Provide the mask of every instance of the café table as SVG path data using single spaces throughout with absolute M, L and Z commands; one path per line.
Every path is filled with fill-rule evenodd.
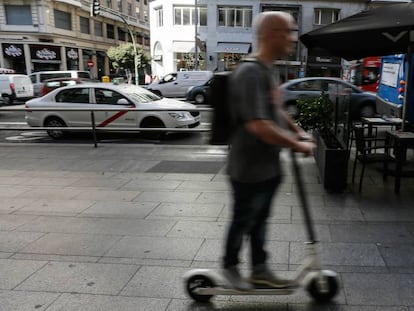
M 406 153 L 408 148 L 414 148 L 414 132 L 409 132 L 401 131 L 395 130 L 397 131 L 386 131 L 386 140 L 385 144 L 388 153 L 390 148 L 394 148 L 395 164 L 395 175 L 394 192 L 398 194 L 400 191 L 401 177 L 406 176 L 414 176 L 414 171 L 403 171 L 403 165 L 406 160 Z M 388 163 L 384 163 L 384 173 L 388 176 Z

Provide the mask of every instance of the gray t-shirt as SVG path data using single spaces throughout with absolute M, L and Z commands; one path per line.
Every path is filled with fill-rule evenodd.
M 229 102 L 235 130 L 230 142 L 231 146 L 228 158 L 228 166 L 227 170 L 231 179 L 241 182 L 258 182 L 273 178 L 281 174 L 279 155 L 280 149 L 278 146 L 267 144 L 247 131 L 244 126 L 247 121 L 260 119 L 267 120 L 272 120 L 281 125 L 278 119 L 278 107 L 276 98 L 277 94 L 276 84 L 270 69 L 263 64 L 257 61 L 243 62 L 235 69 L 231 75 L 230 86 L 230 97 Z

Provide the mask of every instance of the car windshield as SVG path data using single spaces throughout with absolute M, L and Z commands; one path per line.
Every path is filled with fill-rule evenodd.
M 131 85 L 124 88 L 123 87 L 123 92 L 134 99 L 135 100 L 141 103 L 149 103 L 151 102 L 160 100 L 162 98 L 157 95 L 143 88 Z

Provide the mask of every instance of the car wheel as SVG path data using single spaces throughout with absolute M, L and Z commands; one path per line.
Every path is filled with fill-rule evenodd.
M 154 117 L 148 117 L 142 121 L 140 127 L 143 128 L 165 128 L 165 126 L 163 122 L 159 119 Z M 166 132 L 164 131 L 143 131 L 143 136 L 147 138 L 154 139 L 159 139 L 163 138 L 166 134 Z
M 360 117 L 373 117 L 375 114 L 376 113 L 375 106 L 371 104 L 365 104 L 361 106 L 360 111 Z
M 45 127 L 66 127 L 66 125 L 64 121 L 59 118 L 55 117 L 51 117 L 46 120 L 44 124 Z M 47 130 L 48 135 L 54 139 L 59 139 L 64 137 L 65 132 L 60 130 Z
M 194 98 L 195 103 L 198 104 L 203 104 L 205 101 L 205 95 L 202 93 L 197 93 Z

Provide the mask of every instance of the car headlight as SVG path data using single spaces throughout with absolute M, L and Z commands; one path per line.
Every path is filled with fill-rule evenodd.
M 186 116 L 185 112 L 172 112 L 168 114 L 170 115 L 170 116 L 178 120 L 183 119 L 187 118 L 186 117 Z

